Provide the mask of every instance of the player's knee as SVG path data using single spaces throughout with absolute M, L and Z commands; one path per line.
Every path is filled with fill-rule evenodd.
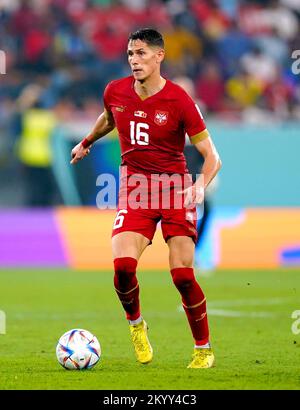
M 119 275 L 130 275 L 135 274 L 137 265 L 137 260 L 133 258 L 129 257 L 120 257 L 122 258 L 118 258 L 114 259 L 114 265 L 115 273 Z
M 115 269 L 114 281 L 115 287 L 121 290 L 121 288 L 123 289 L 127 287 L 127 285 L 131 284 L 136 275 L 137 260 L 133 258 L 128 257 L 124 257 L 122 258 L 118 258 L 114 259 L 114 271 Z
M 173 282 L 177 288 L 178 289 L 185 289 L 190 287 L 194 285 L 195 279 L 193 268 L 176 268 L 171 270 L 171 271 Z

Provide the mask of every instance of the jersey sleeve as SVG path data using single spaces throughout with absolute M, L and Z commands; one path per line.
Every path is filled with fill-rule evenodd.
M 192 99 L 189 95 L 185 94 L 185 96 L 182 102 L 183 112 L 182 111 L 184 127 L 185 131 L 189 137 L 192 144 L 195 144 L 201 141 L 210 136 L 205 124 L 202 114 L 198 106 Z
M 105 88 L 103 95 L 104 108 L 108 111 L 110 112 L 111 110 L 111 105 L 110 105 L 112 90 L 112 83 L 108 83 L 106 87 Z

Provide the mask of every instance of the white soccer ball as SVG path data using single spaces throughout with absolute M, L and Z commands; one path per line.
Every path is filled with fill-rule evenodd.
M 99 342 L 95 336 L 87 330 L 81 329 L 72 329 L 61 336 L 56 347 L 56 354 L 58 362 L 65 368 L 71 370 L 91 369 L 99 361 L 101 354 L 101 348 Z

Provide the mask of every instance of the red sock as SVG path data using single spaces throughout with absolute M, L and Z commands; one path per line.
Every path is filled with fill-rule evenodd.
M 203 345 L 209 342 L 209 332 L 206 307 L 206 300 L 202 290 L 195 278 L 193 268 L 175 268 L 170 271 L 175 285 L 181 294 L 184 310 L 185 310 L 196 345 Z
M 137 260 L 133 258 L 129 257 L 123 257 L 114 259 L 114 270 L 115 268 L 114 283 L 115 289 L 124 309 L 126 313 L 126 318 L 129 320 L 136 320 L 140 316 L 139 293 L 139 286 L 136 275 Z

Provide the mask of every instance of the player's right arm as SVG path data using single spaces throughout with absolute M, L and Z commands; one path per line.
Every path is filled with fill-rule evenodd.
M 105 109 L 104 109 L 103 113 L 99 116 L 90 134 L 86 137 L 78 144 L 72 149 L 71 154 L 71 159 L 70 163 L 75 164 L 89 154 L 90 148 L 94 142 L 101 138 L 107 134 L 115 128 L 114 118 L 111 112 Z

